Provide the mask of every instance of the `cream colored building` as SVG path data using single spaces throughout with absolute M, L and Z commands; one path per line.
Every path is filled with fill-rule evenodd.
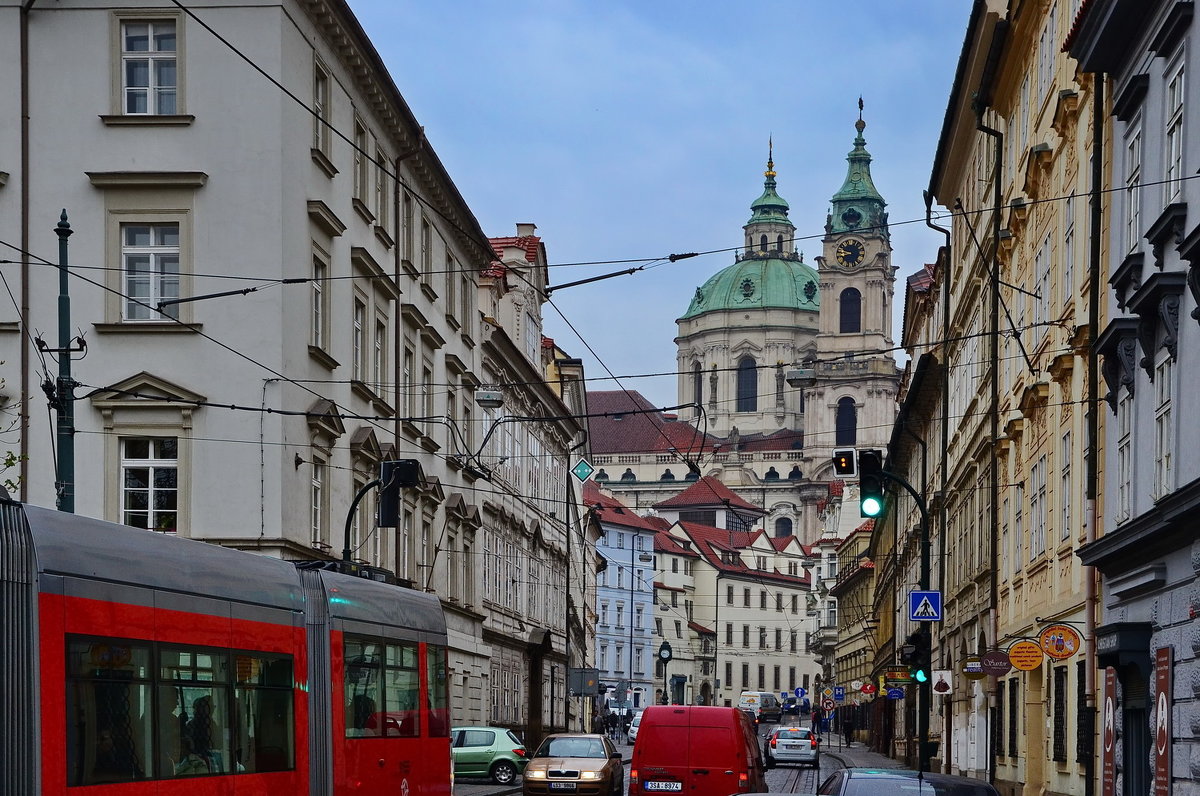
M 945 620 L 935 626 L 934 659 L 954 671 L 953 694 L 941 698 L 941 766 L 950 771 L 993 778 L 1005 794 L 1083 794 L 1093 727 L 1088 715 L 1089 662 L 1082 651 L 1061 660 L 1046 657 L 1035 670 L 972 681 L 960 673 L 968 656 L 1004 649 L 1056 622 L 1082 631 L 1088 624 L 1090 572 L 1074 554 L 1089 536 L 1085 494 L 1090 291 L 1104 287 L 1107 275 L 1089 276 L 1088 192 L 1093 183 L 1090 166 L 1094 98 L 1091 81 L 1061 49 L 1078 3 L 1065 0 L 1023 3 L 977 2 L 968 27 L 929 188 L 950 229 L 949 253 L 936 272 L 936 295 L 906 331 L 905 346 L 915 358 L 928 351 L 937 359 L 928 365 L 945 372 L 944 437 L 937 422 L 925 423 L 927 448 L 947 454 L 927 461 L 930 482 L 945 502 L 934 503 L 935 587 L 944 591 Z M 921 456 L 906 456 L 909 481 L 920 475 Z M 949 280 L 949 306 L 944 306 L 941 280 Z M 895 636 L 905 637 L 906 615 Z

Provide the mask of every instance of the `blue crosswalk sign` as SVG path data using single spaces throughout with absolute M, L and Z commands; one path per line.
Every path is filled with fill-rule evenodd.
M 938 591 L 917 590 L 910 592 L 910 621 L 917 622 L 942 622 L 942 593 Z

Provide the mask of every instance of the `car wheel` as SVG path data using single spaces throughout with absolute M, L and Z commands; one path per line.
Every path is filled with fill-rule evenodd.
M 517 772 L 515 767 L 511 762 L 505 761 L 500 761 L 495 764 L 491 771 L 491 778 L 494 783 L 502 785 L 512 783 L 515 779 Z

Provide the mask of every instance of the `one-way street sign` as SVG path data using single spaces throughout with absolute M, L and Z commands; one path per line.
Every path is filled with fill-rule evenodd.
M 929 591 L 918 590 L 910 592 L 910 621 L 917 622 L 942 622 L 942 595 L 940 591 Z

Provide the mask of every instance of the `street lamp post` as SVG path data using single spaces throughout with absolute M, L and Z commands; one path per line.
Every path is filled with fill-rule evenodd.
M 671 704 L 668 689 L 667 665 L 672 658 L 672 649 L 670 644 L 664 640 L 660 646 L 658 653 L 659 658 L 663 664 L 663 680 L 664 684 L 663 691 L 663 704 Z

